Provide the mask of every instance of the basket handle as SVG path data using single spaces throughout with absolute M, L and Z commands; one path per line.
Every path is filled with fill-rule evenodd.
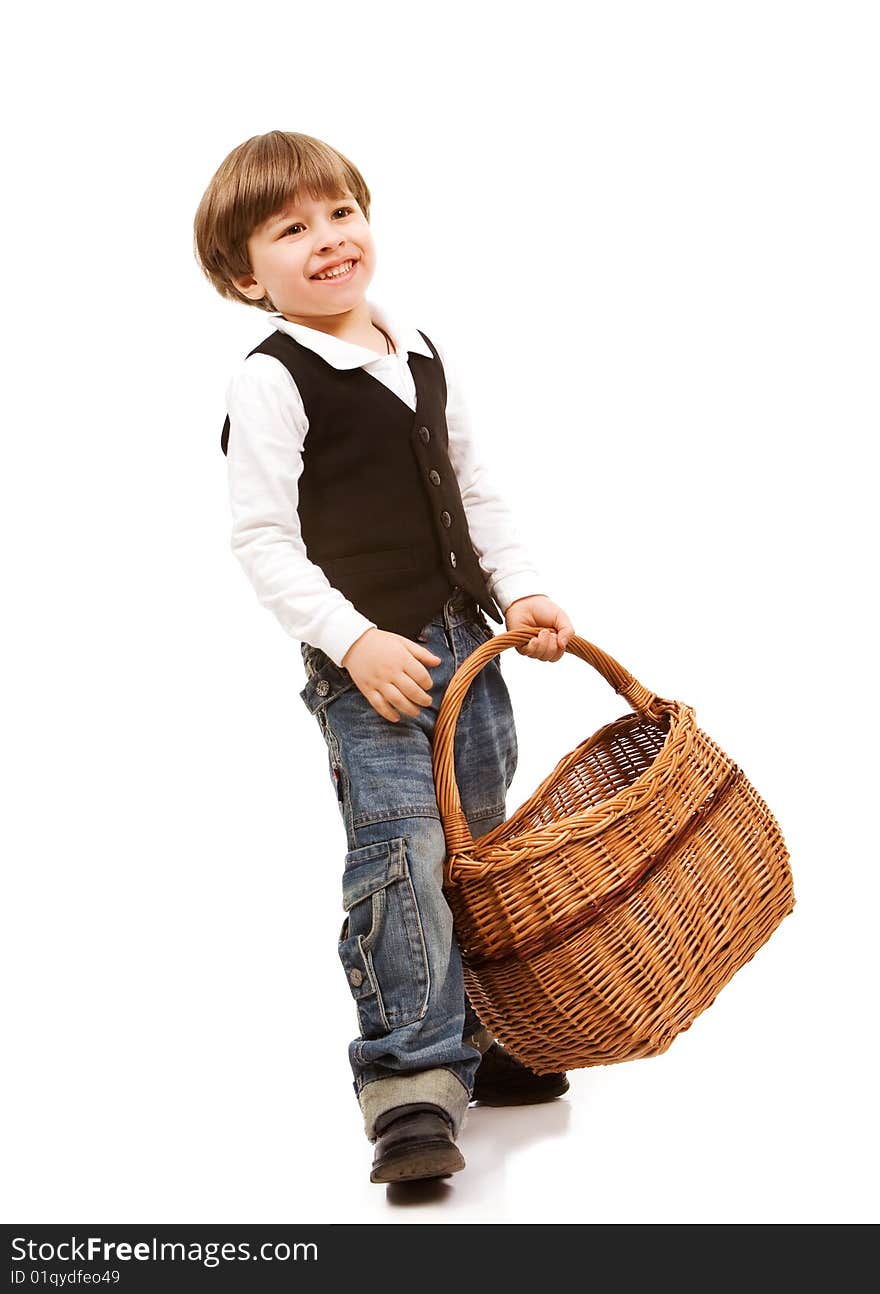
M 473 679 L 488 662 L 505 650 L 525 644 L 541 630 L 536 628 L 523 628 L 494 635 L 474 650 L 455 671 L 447 687 L 436 719 L 433 742 L 433 771 L 437 800 L 445 833 L 447 849 L 450 854 L 469 848 L 474 841 L 462 807 L 454 769 L 454 736 L 461 707 Z M 643 686 L 612 657 L 591 642 L 573 635 L 564 649 L 594 667 L 619 695 L 626 699 L 633 710 L 658 723 L 666 709 L 662 700 Z

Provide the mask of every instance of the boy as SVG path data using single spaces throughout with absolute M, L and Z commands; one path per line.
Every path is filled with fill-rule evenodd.
M 461 661 L 493 633 L 485 617 L 536 633 L 519 652 L 539 660 L 558 661 L 574 631 L 566 614 L 542 592 L 540 580 L 478 460 L 453 378 L 434 341 L 364 298 L 377 260 L 369 220 L 370 193 L 358 168 L 328 144 L 306 135 L 275 131 L 245 141 L 225 158 L 202 198 L 195 220 L 195 253 L 205 275 L 222 296 L 271 312 L 276 330 L 246 357 L 229 382 L 221 445 L 228 458 L 233 550 L 260 598 L 301 646 L 307 680 L 301 697 L 321 728 L 348 844 L 343 879 L 344 920 L 338 950 L 356 1007 L 360 1034 L 348 1047 L 355 1089 L 373 1151 L 372 1182 L 448 1176 L 465 1165 L 456 1141 L 470 1100 L 509 1105 L 553 1099 L 569 1088 L 565 1074 L 536 1075 L 500 1048 L 479 1021 L 465 995 L 460 956 L 442 886 L 445 843 L 434 791 L 431 760 L 433 727 L 445 688 Z M 497 656 L 476 677 L 463 703 L 456 731 L 457 781 L 474 837 L 505 820 L 505 796 L 516 768 L 516 736 L 509 697 Z

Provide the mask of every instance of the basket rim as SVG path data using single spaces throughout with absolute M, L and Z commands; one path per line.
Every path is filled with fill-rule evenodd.
M 566 753 L 537 787 L 509 817 L 473 841 L 468 848 L 448 852 L 446 868 L 446 884 L 452 884 L 485 875 L 487 864 L 483 855 L 492 853 L 491 872 L 497 874 L 517 865 L 525 852 L 533 860 L 559 848 L 558 833 L 551 843 L 548 839 L 548 822 L 517 830 L 569 767 L 614 731 L 643 724 L 648 716 L 639 712 L 629 712 L 605 724 Z M 652 798 L 658 787 L 669 781 L 689 756 L 697 733 L 696 715 L 693 707 L 682 701 L 656 698 L 664 717 L 669 716 L 669 725 L 664 741 L 653 762 L 629 785 L 582 813 L 570 815 L 566 820 L 582 840 L 599 835 Z M 516 841 L 508 845 L 509 836 L 516 836 Z

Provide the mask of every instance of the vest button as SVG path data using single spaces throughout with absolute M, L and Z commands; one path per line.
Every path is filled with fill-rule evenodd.
M 422 425 L 418 430 L 419 436 L 424 444 L 428 444 L 430 437 L 430 432 L 428 428 Z
M 457 566 L 457 560 L 454 551 L 450 551 L 449 557 L 450 563 L 453 568 Z
M 316 691 L 319 696 L 324 697 L 329 693 L 330 685 L 326 679 L 320 679 L 316 684 Z
M 451 526 L 452 519 L 450 513 L 444 510 L 441 514 L 440 518 L 443 526 L 447 528 Z
M 429 473 L 429 479 L 434 486 L 439 486 L 441 479 L 439 473 L 435 469 L 431 469 Z
M 349 971 L 349 980 L 353 986 L 358 987 L 363 983 L 363 974 L 356 966 Z

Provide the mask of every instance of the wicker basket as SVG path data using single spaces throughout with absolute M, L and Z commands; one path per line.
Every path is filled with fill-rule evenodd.
M 475 1009 L 495 1038 L 538 1073 L 585 1067 L 659 1055 L 712 1003 L 721 988 L 760 948 L 795 904 L 788 852 L 775 818 L 735 763 L 697 726 L 691 706 L 651 694 L 611 657 L 584 639 L 573 637 L 566 650 L 592 665 L 631 705 L 633 712 L 605 726 L 566 755 L 509 819 L 474 841 L 460 801 L 453 758 L 456 721 L 467 690 L 479 670 L 501 651 L 527 643 L 534 631 L 523 629 L 496 635 L 474 651 L 453 675 L 439 710 L 434 737 L 434 776 L 447 845 L 445 888 L 463 958 L 466 989 Z

